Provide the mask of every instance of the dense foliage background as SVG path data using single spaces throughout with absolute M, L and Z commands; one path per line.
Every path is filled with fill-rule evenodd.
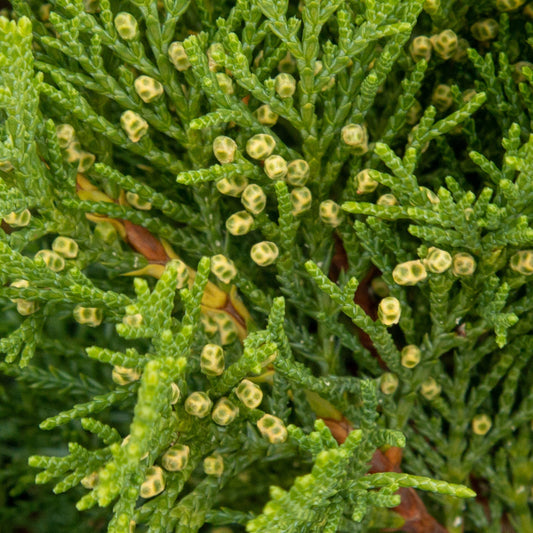
M 532 118 L 533 100 L 533 5 L 520 0 L 238 0 L 234 3 L 205 0 L 16 0 L 3 10 L 0 22 L 0 351 L 6 358 L 0 365 L 0 532 L 117 531 L 281 531 L 532 532 L 533 339 L 533 163 Z

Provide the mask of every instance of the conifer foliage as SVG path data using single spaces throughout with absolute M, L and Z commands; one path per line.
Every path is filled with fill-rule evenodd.
M 533 531 L 533 376 L 530 359 L 533 355 L 533 62 L 533 5 L 517 0 L 14 0 L 0 18 L 0 372 L 1 452 L 0 527 L 48 533 L 68 531 L 261 533 L 406 531 L 411 533 Z

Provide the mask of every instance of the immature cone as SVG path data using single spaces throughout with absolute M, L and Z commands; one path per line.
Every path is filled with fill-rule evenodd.
M 442 273 L 449 269 L 452 264 L 452 257 L 447 251 L 439 249 L 435 247 L 429 247 L 428 254 L 424 261 L 424 263 L 428 270 L 434 273 Z
M 323 222 L 336 228 L 342 221 L 343 215 L 340 206 L 332 200 L 326 200 L 320 204 L 319 209 L 319 216 Z
M 434 90 L 432 96 L 431 103 L 436 107 L 439 112 L 443 112 L 447 110 L 453 103 L 453 99 L 451 91 L 451 87 L 445 84 L 439 84 Z
M 39 307 L 38 303 L 34 301 L 30 301 L 22 299 L 20 299 L 16 302 L 17 312 L 22 316 L 28 316 L 32 314 L 37 311 Z
M 242 193 L 241 197 L 241 201 L 244 207 L 250 212 L 255 215 L 261 213 L 265 208 L 267 199 L 265 194 L 263 190 L 259 185 L 255 184 L 251 184 L 246 187 Z
M 235 419 L 239 414 L 239 409 L 228 399 L 223 397 L 219 399 L 214 408 L 211 416 L 214 422 L 219 425 L 224 426 L 228 425 L 235 420 Z
M 307 181 L 309 177 L 310 171 L 309 165 L 306 160 L 301 159 L 297 159 L 292 161 L 288 164 L 287 171 L 286 180 L 290 185 L 297 186 L 303 186 Z
M 212 476 L 219 477 L 223 474 L 224 468 L 224 462 L 222 457 L 218 454 L 214 454 L 205 458 L 203 462 L 203 467 L 205 474 Z
M 115 27 L 121 38 L 125 40 L 131 40 L 135 39 L 138 35 L 138 25 L 136 19 L 129 13 L 125 12 L 121 12 L 116 15 L 114 21 Z
M 402 349 L 401 354 L 401 364 L 406 368 L 413 368 L 418 365 L 421 359 L 421 352 L 417 345 L 407 345 Z
M 148 129 L 148 123 L 138 114 L 130 110 L 126 110 L 121 116 L 120 122 L 122 127 L 125 131 L 130 141 L 136 143 L 147 133 Z
M 235 176 L 227 177 L 223 178 L 216 183 L 217 190 L 222 194 L 234 197 L 239 197 L 248 184 L 248 180 L 245 176 L 239 175 L 233 175 Z
M 355 180 L 357 187 L 356 194 L 362 194 L 374 192 L 377 187 L 379 183 L 371 177 L 372 173 L 371 169 L 363 169 L 356 175 Z
M 426 399 L 431 400 L 438 396 L 440 394 L 442 387 L 436 382 L 434 378 L 430 377 L 422 383 L 420 388 L 420 392 Z
M 239 211 L 230 216 L 226 221 L 226 228 L 231 234 L 236 236 L 245 234 L 249 232 L 253 224 L 254 220 L 252 216 L 246 211 Z
M 257 422 L 257 426 L 263 437 L 265 437 L 270 443 L 275 444 L 282 443 L 286 440 L 288 435 L 287 430 L 282 420 L 272 415 L 266 414 Z
M 499 11 L 504 11 L 502 12 L 511 11 L 520 7 L 527 1 L 525 0 L 496 0 L 496 6 Z
M 139 96 L 145 103 L 149 103 L 157 99 L 163 94 L 164 90 L 162 84 L 158 81 L 146 75 L 142 75 L 137 78 L 134 83 L 135 90 Z
M 270 179 L 275 180 L 279 180 L 284 178 L 288 171 L 287 161 L 282 157 L 278 155 L 272 155 L 265 159 L 264 164 L 264 170 L 266 174 Z
M 380 388 L 384 395 L 392 395 L 397 389 L 399 384 L 399 380 L 397 376 L 389 372 L 385 372 L 381 377 L 380 384 Z
M 235 393 L 239 399 L 246 407 L 250 409 L 254 409 L 258 407 L 261 403 L 263 398 L 263 394 L 261 388 L 256 384 L 244 378 L 238 386 Z
M 155 496 L 163 491 L 165 487 L 165 483 L 163 470 L 157 466 L 152 466 L 147 469 L 145 481 L 141 484 L 140 491 L 140 496 L 143 498 L 150 498 Z
M 391 206 L 398 205 L 398 201 L 394 195 L 389 193 L 387 193 L 382 195 L 376 200 L 377 205 L 384 206 Z
M 274 263 L 278 256 L 279 252 L 277 245 L 275 243 L 268 241 L 263 241 L 253 245 L 251 250 L 250 255 L 253 261 L 260 266 L 268 266 Z
M 379 302 L 378 309 L 378 318 L 384 325 L 388 326 L 393 325 L 398 323 L 401 315 L 401 305 L 398 299 L 394 297 L 386 297 Z
M 200 317 L 201 323 L 203 328 L 207 335 L 211 336 L 218 332 L 219 328 L 217 323 L 210 314 L 206 313 L 202 313 Z
M 237 270 L 233 262 L 222 254 L 218 254 L 211 258 L 211 270 L 216 277 L 223 283 L 230 283 L 232 279 L 236 276 Z
M 499 29 L 499 25 L 497 21 L 490 18 L 477 22 L 471 26 L 471 32 L 474 38 L 479 41 L 487 41 L 495 38 L 498 34 Z
M 510 259 L 509 265 L 511 269 L 523 275 L 528 276 L 533 274 L 533 250 L 522 250 L 515 253 Z
M 201 372 L 210 377 L 221 375 L 223 373 L 225 366 L 224 352 L 221 346 L 214 344 L 208 344 L 203 347 L 200 359 Z
M 432 44 L 435 51 L 442 59 L 446 60 L 451 58 L 455 53 L 458 47 L 458 39 L 456 34 L 450 29 L 446 29 L 440 33 L 432 36 L 431 39 Z
M 392 273 L 392 276 L 395 282 L 399 285 L 413 286 L 427 278 L 427 273 L 423 264 L 419 259 L 398 264 L 394 269 Z
M 23 316 L 28 316 L 34 313 L 39 308 L 38 303 L 34 301 L 30 301 L 20 298 L 15 298 L 10 301 L 16 304 L 18 313 Z M 25 288 L 29 287 L 29 282 L 26 280 L 16 280 L 10 284 L 10 287 L 21 288 Z
M 84 307 L 79 305 L 74 308 L 73 312 L 73 316 L 76 321 L 80 324 L 89 326 L 96 327 L 100 325 L 103 319 L 103 313 L 102 309 L 94 307 Z
M 492 420 L 488 415 L 484 414 L 474 416 L 472 420 L 472 427 L 474 434 L 482 436 L 486 434 L 491 429 L 492 425 Z
M 431 59 L 432 47 L 431 41 L 428 37 L 424 36 L 419 36 L 412 40 L 410 47 L 410 53 L 413 60 L 417 62 L 423 59 L 427 62 Z
M 84 173 L 91 168 L 95 161 L 95 155 L 91 153 L 86 151 L 80 150 L 77 155 L 77 159 L 78 163 L 77 171 L 80 173 Z
M 221 312 L 213 315 L 213 319 L 217 326 L 218 331 L 220 336 L 220 344 L 223 346 L 233 343 L 236 339 L 238 334 L 236 326 L 234 321 L 229 317 L 227 313 Z
M 293 206 L 292 213 L 296 216 L 306 211 L 311 208 L 312 202 L 312 195 L 310 190 L 306 187 L 299 187 L 292 190 L 290 196 L 291 202 Z
M 235 154 L 237 150 L 237 145 L 234 140 L 229 137 L 225 136 L 219 136 L 214 139 L 213 144 L 213 153 L 220 163 L 225 164 L 230 163 L 234 161 Z
M 368 134 L 366 128 L 366 126 L 358 124 L 348 124 L 341 129 L 341 136 L 344 143 L 349 146 L 356 155 L 362 155 L 368 151 Z
M 54 272 L 58 272 L 64 269 L 65 265 L 65 261 L 63 257 L 57 253 L 53 251 L 44 249 L 39 251 L 34 255 L 35 259 L 39 258 L 39 257 L 43 259 L 47 267 Z
M 166 453 L 162 457 L 161 463 L 164 469 L 168 471 L 182 471 L 187 465 L 189 459 L 190 451 L 189 446 L 181 444 L 177 444 L 168 449 Z
M 66 258 L 75 258 L 78 254 L 79 249 L 78 245 L 74 239 L 62 236 L 58 236 L 54 240 L 52 244 L 52 250 Z
M 293 96 L 296 89 L 296 80 L 291 74 L 287 73 L 281 73 L 276 76 L 275 80 L 274 87 L 278 95 L 282 98 L 287 98 Z
M 186 400 L 184 406 L 186 412 L 191 415 L 199 418 L 203 418 L 208 415 L 210 411 L 212 406 L 212 402 L 206 393 L 200 391 L 198 392 L 193 392 Z
M 56 126 L 56 133 L 58 141 L 59 147 L 62 149 L 66 149 L 75 139 L 75 131 L 72 125 L 68 124 L 60 124 Z
M 260 123 L 267 126 L 272 126 L 276 124 L 279 117 L 279 115 L 274 112 L 268 104 L 266 104 L 259 107 L 255 112 L 255 114 L 259 122 Z
M 178 71 L 184 71 L 191 67 L 188 57 L 182 42 L 173 42 L 169 47 L 168 51 L 168 55 L 170 60 L 174 66 Z
M 10 213 L 4 217 L 4 222 L 8 224 L 13 227 L 25 227 L 30 223 L 32 215 L 29 209 L 25 209 L 19 213 L 13 212 Z
M 247 141 L 246 146 L 246 151 L 250 157 L 255 159 L 262 160 L 266 158 L 271 155 L 276 145 L 276 141 L 271 135 L 265 134 L 257 134 L 252 137 Z

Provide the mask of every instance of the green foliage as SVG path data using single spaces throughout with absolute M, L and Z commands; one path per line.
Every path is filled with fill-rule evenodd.
M 248 532 L 426 531 L 425 526 L 461 532 L 531 531 L 533 382 L 530 359 L 533 354 L 533 65 L 531 61 L 533 6 L 522 1 L 342 0 L 130 0 L 14 0 L 0 18 L 0 349 L 1 455 L 0 530 L 55 531 Z

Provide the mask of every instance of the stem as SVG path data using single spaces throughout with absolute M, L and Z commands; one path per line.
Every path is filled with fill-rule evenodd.
M 465 504 L 463 500 L 456 498 L 448 498 L 445 507 L 445 525 L 449 533 L 464 533 L 464 522 L 463 515 L 464 517 Z

